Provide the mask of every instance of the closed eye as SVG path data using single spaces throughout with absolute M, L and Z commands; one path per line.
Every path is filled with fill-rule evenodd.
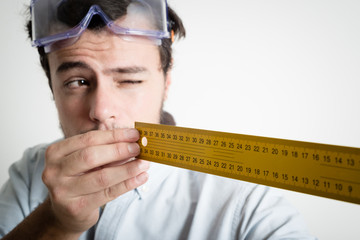
M 118 82 L 121 84 L 139 84 L 143 82 L 144 81 L 138 80 L 123 80 Z

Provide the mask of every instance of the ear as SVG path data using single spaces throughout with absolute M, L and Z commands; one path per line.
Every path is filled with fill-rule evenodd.
M 171 70 L 169 70 L 166 75 L 165 78 L 165 82 L 164 97 L 164 101 L 167 100 L 170 86 L 172 81 L 171 74 Z

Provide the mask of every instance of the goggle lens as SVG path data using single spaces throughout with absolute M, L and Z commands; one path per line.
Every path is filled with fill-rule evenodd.
M 55 48 L 48 47 L 59 41 L 63 42 L 56 45 L 63 46 L 68 45 L 80 36 L 87 28 L 91 28 L 92 20 L 97 15 L 97 20 L 101 19 L 102 24 L 106 25 L 111 31 L 127 40 L 133 41 L 146 39 L 157 45 L 161 45 L 161 39 L 170 37 L 167 22 L 167 5 L 166 0 L 135 0 L 127 1 L 113 0 L 110 6 L 104 6 L 101 0 L 32 0 L 31 5 L 33 42 L 33 46 L 39 47 L 44 46 L 49 51 Z M 67 44 L 63 44 L 66 39 L 71 39 Z

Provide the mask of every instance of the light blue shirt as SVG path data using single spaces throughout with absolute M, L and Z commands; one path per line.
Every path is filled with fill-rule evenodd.
M 106 205 L 97 224 L 81 236 L 81 239 L 104 239 L 108 240 L 117 239 L 135 240 L 144 239 L 191 239 L 195 240 L 212 239 L 314 239 L 307 231 L 304 221 L 296 210 L 286 202 L 276 190 L 268 187 L 191 171 L 152 163 L 149 172 L 150 177 L 148 182 L 144 185 L 117 198 Z M 9 171 L 10 178 L 1 189 L 0 196 L 0 233 L 1 237 L 10 231 L 46 199 L 48 192 L 41 179 L 42 172 L 44 167 L 44 155 L 47 145 L 41 145 L 27 150 L 21 160 L 12 165 Z

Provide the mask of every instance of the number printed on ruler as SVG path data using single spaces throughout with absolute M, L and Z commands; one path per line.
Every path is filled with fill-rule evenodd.
M 347 147 L 269 138 L 202 130 L 144 123 L 136 123 L 135 127 L 139 130 L 141 137 L 139 142 L 141 149 L 140 158 L 147 160 L 188 169 L 222 176 L 266 185 L 339 200 L 360 204 L 360 149 Z

